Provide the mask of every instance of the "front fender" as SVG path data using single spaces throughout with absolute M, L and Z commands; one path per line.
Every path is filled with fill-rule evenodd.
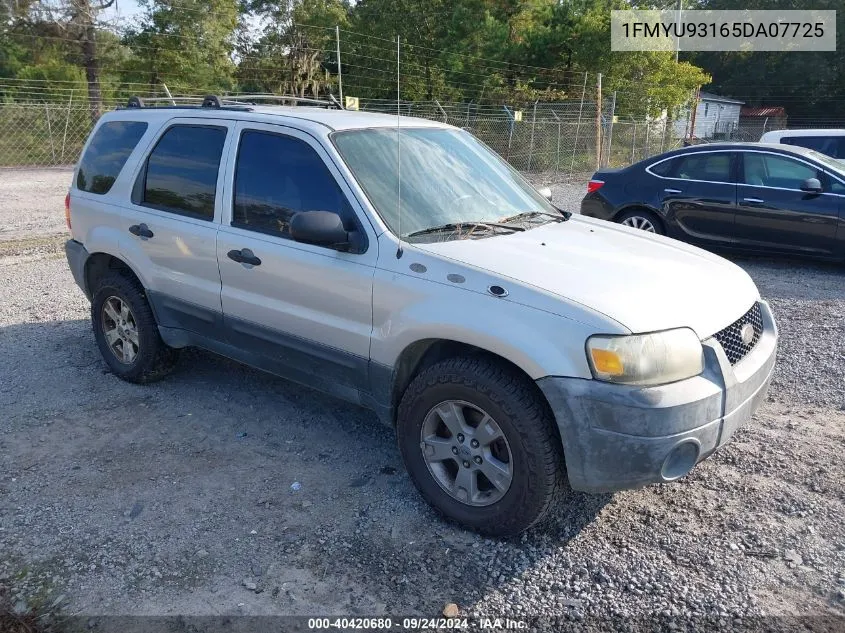
M 383 270 L 376 270 L 374 278 L 374 325 L 371 343 L 371 360 L 384 366 L 394 368 L 403 351 L 410 345 L 425 339 L 449 340 L 474 346 L 498 355 L 519 367 L 533 380 L 549 375 L 591 378 L 584 349 L 585 340 L 596 331 L 589 325 L 548 312 L 461 286 Z

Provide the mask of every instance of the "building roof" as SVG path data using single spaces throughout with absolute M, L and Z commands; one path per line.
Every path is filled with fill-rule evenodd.
M 780 106 L 772 107 L 749 107 L 745 106 L 741 108 L 740 116 L 767 117 L 773 117 L 786 116 L 785 108 Z
M 745 102 L 701 91 L 699 95 L 701 101 L 708 101 L 725 103 L 743 105 Z

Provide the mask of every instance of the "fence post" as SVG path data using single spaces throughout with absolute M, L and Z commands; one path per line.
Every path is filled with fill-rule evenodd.
M 588 73 L 586 71 L 585 74 L 582 90 L 582 96 L 579 108 L 578 120 L 576 126 L 576 132 L 572 156 L 569 173 L 569 181 L 572 180 L 575 158 L 577 151 L 580 129 L 585 98 L 586 96 L 586 89 L 588 77 Z M 559 144 L 560 139 L 558 141 Z
M 45 103 L 45 108 L 46 118 L 48 130 L 48 137 L 49 135 L 53 163 L 52 164 L 56 165 L 56 157 L 55 146 L 52 134 L 50 118 L 49 113 L 49 104 Z
M 557 127 L 558 131 L 557 138 L 556 161 L 556 167 L 555 171 L 559 172 L 560 164 L 560 148 L 561 126 L 560 119 L 552 108 L 549 111 L 557 122 Z
M 443 122 L 446 123 L 448 122 L 448 116 L 446 112 L 440 103 L 436 98 L 434 102 L 440 111 L 444 118 Z
M 602 87 L 601 83 L 602 79 L 602 74 L 598 72 L 597 77 L 596 115 L 595 117 L 596 131 L 596 169 L 600 169 L 602 165 L 602 127 L 601 123 L 602 105 Z
M 511 112 L 507 105 L 503 106 L 503 107 L 509 119 L 509 130 L 508 143 L 506 155 L 506 161 L 509 162 L 512 139 L 515 120 L 514 116 Z
M 69 120 L 71 115 L 71 110 L 73 95 L 73 89 L 71 89 L 69 99 L 68 108 L 64 130 L 63 137 L 61 153 L 61 163 L 64 164 L 64 160 L 67 136 L 69 124 Z
M 339 26 L 336 25 L 336 51 L 338 71 L 338 77 L 339 99 L 340 103 L 345 107 L 343 99 L 342 78 L 341 62 L 340 43 Z
M 636 131 L 636 122 L 633 122 L 632 127 L 632 136 L 631 159 L 631 164 L 635 163 L 634 157 L 635 153 Z
M 661 137 L 660 151 L 661 155 L 664 151 L 665 142 L 669 120 L 668 115 L 668 111 L 666 116 L 663 121 L 663 133 Z
M 644 151 L 641 157 L 642 159 L 650 155 L 649 141 L 650 135 L 650 123 L 647 118 L 645 123 L 646 131 L 646 135 L 644 143 Z
M 612 147 L 613 130 L 614 126 L 615 110 L 617 92 L 614 90 L 612 98 L 611 111 L 609 121 L 608 131 L 607 148 L 607 152 L 606 157 L 608 160 L 607 164 L 609 164 L 609 160 Z
M 532 162 L 534 146 L 534 139 L 536 120 L 536 112 L 538 100 L 535 100 L 533 108 L 532 124 L 530 142 L 528 169 L 529 173 L 531 170 Z
M 469 127 L 470 109 L 472 103 L 472 99 L 467 105 L 467 110 L 466 114 L 465 127 Z

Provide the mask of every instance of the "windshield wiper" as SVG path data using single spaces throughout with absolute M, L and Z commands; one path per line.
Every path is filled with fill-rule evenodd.
M 510 231 L 525 231 L 523 227 L 513 226 L 496 222 L 474 222 L 458 222 L 450 223 L 415 231 L 404 236 L 408 238 L 430 234 L 453 231 L 460 231 L 465 228 L 469 228 L 468 234 L 472 233 L 477 226 L 488 230 L 499 229 L 504 229 Z
M 498 221 L 500 223 L 506 223 L 542 216 L 551 218 L 556 221 L 560 222 L 568 220 L 571 214 L 562 210 L 560 215 L 539 211 L 528 211 L 505 218 Z

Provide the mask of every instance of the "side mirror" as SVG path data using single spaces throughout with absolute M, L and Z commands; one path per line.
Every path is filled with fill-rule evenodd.
M 338 248 L 340 250 L 350 250 L 355 234 L 346 230 L 339 215 L 333 212 L 325 211 L 303 211 L 293 215 L 290 222 L 290 235 L 295 241 Z
M 548 187 L 544 187 L 537 190 L 540 195 L 544 197 L 547 201 L 552 202 L 552 192 L 550 188 Z
M 810 178 L 803 181 L 800 187 L 802 191 L 814 193 L 821 193 L 823 190 L 820 181 L 816 178 Z

